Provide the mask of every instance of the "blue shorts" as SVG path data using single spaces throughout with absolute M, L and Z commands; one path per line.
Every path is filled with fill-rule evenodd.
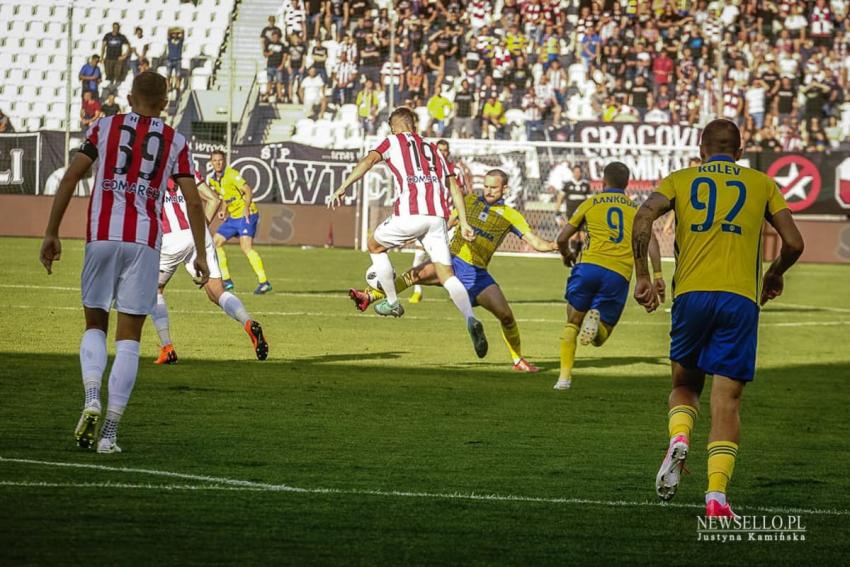
M 676 297 L 673 303 L 671 336 L 670 359 L 689 369 L 700 369 L 708 374 L 719 375 L 741 381 L 750 381 L 754 378 L 759 310 L 756 302 L 737 294 L 726 292 L 693 291 Z
M 478 267 L 468 263 L 456 256 L 452 256 L 452 266 L 455 276 L 459 279 L 466 289 L 473 306 L 477 305 L 476 298 L 482 291 L 491 285 L 497 284 L 496 282 L 486 269 Z
M 585 312 L 591 309 L 599 310 L 601 320 L 612 327 L 617 324 L 627 301 L 629 289 L 629 280 L 614 271 L 594 264 L 580 263 L 573 267 L 566 286 L 565 297 L 571 307 L 578 311 Z
M 249 222 L 246 223 L 244 217 L 236 218 L 227 218 L 218 228 L 216 233 L 227 239 L 246 236 L 254 238 L 257 230 L 259 219 L 259 212 L 249 216 Z

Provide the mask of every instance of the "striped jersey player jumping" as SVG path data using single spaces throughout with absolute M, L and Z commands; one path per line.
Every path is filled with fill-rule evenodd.
M 178 359 L 170 335 L 168 311 L 164 296 L 164 289 L 181 264 L 192 274 L 192 266 L 197 255 L 197 250 L 192 239 L 185 198 L 179 186 L 169 180 L 161 217 L 163 235 L 159 269 L 159 282 L 157 302 L 151 317 L 160 341 L 160 352 L 155 364 L 174 364 Z M 264 337 L 262 326 L 252 318 L 239 298 L 229 291 L 225 291 L 215 247 L 209 230 L 205 228 L 205 244 L 204 253 L 210 271 L 209 280 L 203 287 L 210 301 L 219 306 L 229 316 L 240 323 L 250 338 L 256 355 L 259 360 L 266 360 L 268 353 L 268 344 Z M 205 206 L 212 197 L 217 205 L 218 201 L 211 190 L 199 191 Z M 196 172 L 196 179 L 199 189 L 206 186 L 203 178 Z
M 482 324 L 474 317 L 472 305 L 465 287 L 453 272 L 447 234 L 447 220 L 450 215 L 449 192 L 457 208 L 461 235 L 471 242 L 476 235 L 467 220 L 463 197 L 455 179 L 435 145 L 424 140 L 416 133 L 417 118 L 414 111 L 406 107 L 398 107 L 390 114 L 389 123 L 392 134 L 381 142 L 360 161 L 338 189 L 330 197 L 329 207 L 335 207 L 346 190 L 380 162 L 386 163 L 395 178 L 395 199 L 392 215 L 378 226 L 368 241 L 373 267 L 387 298 L 375 304 L 375 310 L 379 315 L 399 317 L 405 312 L 398 299 L 394 279 L 394 270 L 386 251 L 417 239 L 432 259 L 438 279 L 464 317 L 477 354 L 480 358 L 486 355 L 488 347 Z
M 90 448 L 96 443 L 102 413 L 100 389 L 107 362 L 106 336 L 110 309 L 114 306 L 118 313 L 116 335 L 116 353 L 109 379 L 107 414 L 97 445 L 98 454 L 121 452 L 116 442 L 119 422 L 127 405 L 137 376 L 141 332 L 146 316 L 153 311 L 156 301 L 161 238 L 160 216 L 168 178 L 174 178 L 186 199 L 186 211 L 194 245 L 198 250 L 204 247 L 204 216 L 186 139 L 158 118 L 168 102 L 166 78 L 152 72 L 143 72 L 135 77 L 128 99 L 133 112 L 102 118 L 90 127 L 80 150 L 73 158 L 59 185 L 41 249 L 41 261 L 50 275 L 53 262 L 60 259 L 61 246 L 58 234 L 62 219 L 77 185 L 86 175 L 93 162 L 98 160 L 98 168 L 89 202 L 85 254 L 81 282 L 86 329 L 81 341 L 80 356 L 85 397 L 84 409 L 75 431 L 76 440 L 81 447 Z M 206 258 L 201 255 L 194 260 L 194 274 L 199 285 L 206 284 L 209 274 Z

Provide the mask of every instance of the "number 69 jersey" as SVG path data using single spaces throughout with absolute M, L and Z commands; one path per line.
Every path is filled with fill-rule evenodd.
M 372 150 L 378 152 L 393 174 L 396 181 L 393 216 L 419 215 L 434 216 L 448 219 L 450 214 L 448 183 L 448 178 L 451 174 L 447 163 L 434 144 L 425 141 L 416 133 L 409 132 L 389 136 Z
M 704 164 L 674 172 L 664 179 L 656 191 L 672 202 L 677 222 L 675 239 L 676 267 L 673 281 L 674 297 L 692 291 L 723 291 L 738 294 L 757 302 L 760 294 L 762 255 L 761 251 L 763 222 L 788 206 L 775 182 L 762 172 L 738 165 L 729 156 L 716 156 Z
M 186 138 L 158 118 L 129 113 L 102 118 L 90 127 L 80 150 L 98 163 L 88 210 L 87 241 L 114 241 L 136 243 L 159 250 L 161 243 L 161 212 L 168 179 L 195 175 Z
M 626 280 L 630 280 L 634 263 L 631 244 L 632 225 L 638 206 L 620 189 L 608 188 L 603 191 L 587 198 L 578 208 L 568 222 L 575 228 L 584 228 L 587 236 L 584 249 L 581 254 L 580 263 L 594 264 L 613 271 L 623 276 Z

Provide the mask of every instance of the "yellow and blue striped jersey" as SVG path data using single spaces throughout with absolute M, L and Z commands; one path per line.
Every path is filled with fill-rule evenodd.
M 630 280 L 634 264 L 631 245 L 632 224 L 638 207 L 621 189 L 609 188 L 586 199 L 569 220 L 569 224 L 576 228 L 584 228 L 587 236 L 584 249 L 578 262 L 594 264 L 613 271 Z
M 501 200 L 491 205 L 482 198 L 475 195 L 468 195 L 464 198 L 468 221 L 475 232 L 475 239 L 471 242 L 465 240 L 458 230 L 455 234 L 451 244 L 451 253 L 468 263 L 481 268 L 486 268 L 495 252 L 508 233 L 512 233 L 521 238 L 525 234 L 532 231 L 522 214 Z
M 677 222 L 675 239 L 676 265 L 673 281 L 674 296 L 693 291 L 724 291 L 738 294 L 757 302 L 760 294 L 762 254 L 761 249 L 763 224 L 765 219 L 787 207 L 781 192 L 775 182 L 764 173 L 738 165 L 728 156 L 714 156 L 704 164 L 674 172 L 663 180 L 656 191 L 672 202 Z
M 242 188 L 246 183 L 237 170 L 230 167 L 226 167 L 221 177 L 216 177 L 215 172 L 211 173 L 207 178 L 207 183 L 212 189 L 216 191 L 222 200 L 226 203 L 228 212 L 231 218 L 240 218 L 244 217 L 244 210 L 245 206 L 244 195 Z M 255 214 L 259 211 L 256 205 L 252 200 L 250 208 L 250 214 Z

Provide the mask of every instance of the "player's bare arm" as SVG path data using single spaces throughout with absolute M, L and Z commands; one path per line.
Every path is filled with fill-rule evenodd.
M 468 221 L 466 211 L 464 198 L 461 190 L 454 175 L 449 176 L 449 187 L 451 194 L 457 213 L 458 222 L 460 227 L 461 233 L 464 239 L 471 242 L 475 239 L 475 233 Z
M 559 250 L 558 244 L 554 241 L 548 241 L 538 236 L 532 232 L 523 234 L 522 239 L 538 252 L 550 252 Z
M 565 222 L 564 216 L 562 214 L 562 209 L 565 197 L 563 192 L 558 191 L 556 196 L 555 211 L 556 222 L 560 225 L 564 224 Z
M 205 182 L 199 182 L 197 185 L 198 192 L 203 204 L 205 216 L 209 224 L 215 216 L 222 204 L 221 200 L 217 193 L 210 188 Z
M 654 221 L 671 209 L 672 205 L 670 201 L 660 193 L 654 192 L 640 208 L 636 214 L 633 225 L 632 234 L 632 245 L 636 278 L 634 296 L 637 302 L 649 311 L 654 310 L 658 303 L 658 296 L 651 280 L 647 260 L 650 244 L 653 239 L 652 228 Z
M 346 178 L 340 187 L 336 189 L 329 199 L 328 207 L 334 209 L 341 204 L 341 197 L 348 189 L 348 188 L 361 179 L 373 167 L 383 159 L 379 152 L 372 150 L 363 158 L 360 161 Z
M 250 209 L 252 202 L 253 196 L 251 187 L 246 183 L 241 188 L 243 199 L 245 203 L 244 212 L 244 217 L 246 222 L 250 222 L 250 216 L 251 214 Z
M 660 303 L 664 303 L 666 298 L 666 285 L 663 276 L 661 261 L 660 245 L 653 231 L 648 251 L 648 253 L 653 272 L 653 284 Z
M 40 259 L 48 274 L 52 274 L 52 263 L 61 259 L 61 243 L 59 237 L 59 229 L 63 218 L 77 185 L 87 174 L 90 167 L 93 162 L 92 158 L 82 152 L 78 152 L 71 161 L 60 183 L 54 200 L 40 253 Z
M 190 226 L 196 251 L 201 251 L 205 250 L 206 225 L 203 206 L 194 177 L 182 176 L 175 180 L 182 192 L 186 203 Z M 195 282 L 199 287 L 203 287 L 209 279 L 209 268 L 207 264 L 205 254 L 197 253 L 194 265 L 196 273 Z
M 570 267 L 574 265 L 576 260 L 575 255 L 570 247 L 570 239 L 577 233 L 579 229 L 571 224 L 566 223 L 558 235 L 555 242 L 557 249 L 561 255 L 565 266 Z
M 777 298 L 782 294 L 784 286 L 783 275 L 798 259 L 804 250 L 804 242 L 789 210 L 785 209 L 773 215 L 768 221 L 778 232 L 782 242 L 780 254 L 764 275 L 760 304 L 764 305 L 767 301 Z

